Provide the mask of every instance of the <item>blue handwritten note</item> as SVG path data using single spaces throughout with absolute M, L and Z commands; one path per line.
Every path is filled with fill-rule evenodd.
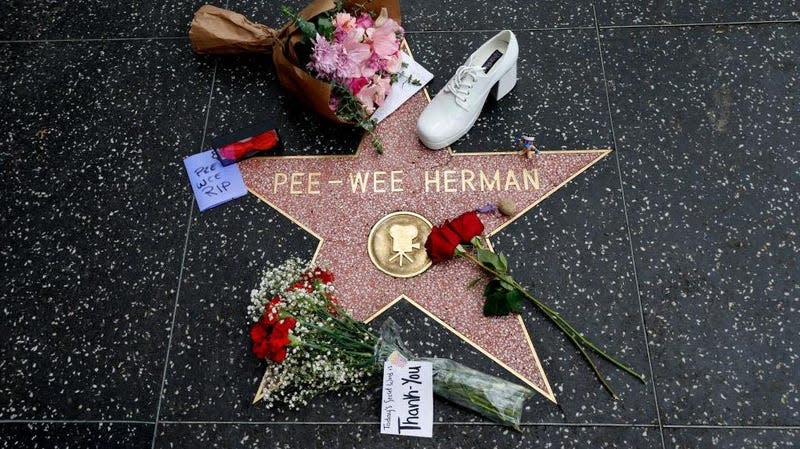
M 184 163 L 200 212 L 245 195 L 247 191 L 239 169 L 236 164 L 225 167 L 212 155 L 214 151 L 210 150 L 184 158 Z

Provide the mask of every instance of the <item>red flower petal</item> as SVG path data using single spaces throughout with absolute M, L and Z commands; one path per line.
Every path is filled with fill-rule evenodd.
M 333 273 L 325 270 L 317 269 L 317 272 L 315 274 L 315 279 L 319 280 L 320 281 L 324 284 L 329 284 L 333 282 L 334 281 L 334 277 Z
M 258 359 L 262 359 L 266 358 L 269 351 L 269 347 L 266 340 L 259 340 L 261 341 L 254 342 L 252 346 L 252 351 Z
M 285 347 L 280 349 L 274 353 L 270 355 L 270 359 L 275 362 L 280 363 L 284 361 L 287 355 L 287 351 Z
M 475 211 L 471 211 L 458 216 L 446 225 L 460 237 L 460 243 L 469 243 L 473 237 L 480 235 L 484 230 L 484 226 L 480 219 Z
M 460 237 L 452 230 L 447 226 L 447 222 L 442 226 L 433 228 L 425 243 L 425 247 L 433 263 L 436 264 L 449 259 L 453 257 L 457 246 L 460 244 Z
M 267 332 L 264 326 L 259 322 L 253 325 L 250 330 L 250 337 L 254 342 L 263 340 L 266 338 Z

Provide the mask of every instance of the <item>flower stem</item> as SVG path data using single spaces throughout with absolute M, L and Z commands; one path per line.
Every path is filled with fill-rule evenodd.
M 500 273 L 493 268 L 485 265 L 471 253 L 464 251 L 459 253 L 497 278 L 501 278 L 510 282 L 511 286 L 518 291 L 538 308 L 562 331 L 578 350 L 590 366 L 605 389 L 611 394 L 614 399 L 618 399 L 608 380 L 601 374 L 597 365 L 586 350 L 587 347 L 623 371 L 635 377 L 642 382 L 646 382 L 643 375 L 637 372 L 631 367 L 610 355 L 578 331 L 557 312 L 530 294 L 518 281 L 506 274 Z

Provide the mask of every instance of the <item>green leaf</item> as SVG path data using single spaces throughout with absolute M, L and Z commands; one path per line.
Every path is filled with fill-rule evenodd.
M 298 26 L 304 37 L 306 41 L 311 41 L 316 38 L 317 32 L 315 25 L 307 20 L 303 19 L 298 16 L 297 20 Z
M 522 313 L 522 306 L 523 296 L 521 292 L 517 289 L 513 289 L 507 293 L 506 298 L 508 302 L 509 307 L 511 311 L 518 314 Z
M 476 248 L 478 259 L 481 263 L 485 265 L 494 270 L 498 270 L 499 260 L 496 254 L 490 251 L 480 248 Z
M 484 316 L 507 316 L 510 312 L 507 303 L 502 295 L 494 296 L 487 297 L 484 304 L 483 311 Z
M 482 277 L 478 277 L 469 282 L 469 283 L 467 287 L 469 289 L 474 288 L 482 279 Z
M 288 18 L 292 20 L 296 20 L 296 15 L 295 11 L 291 8 L 283 4 L 280 8 L 281 13 L 288 17 Z
M 485 300 L 483 310 L 484 316 L 503 316 L 508 315 L 511 311 L 511 307 L 508 300 L 508 295 L 510 291 L 504 288 L 501 284 L 501 282 L 495 279 L 489 282 L 484 290 L 484 294 Z
M 506 273 L 508 272 L 508 261 L 506 257 L 503 253 L 497 253 L 500 266 L 500 268 L 499 266 L 501 272 Z
M 514 285 L 514 281 L 512 277 L 510 275 L 506 274 L 502 274 L 496 278 L 502 285 L 505 289 L 511 290 L 515 288 Z
M 328 40 L 332 39 L 335 28 L 332 22 L 328 19 L 323 17 L 317 21 L 317 32 Z
M 506 258 L 503 254 L 490 251 L 476 246 L 476 250 L 479 261 L 483 264 L 497 272 L 503 274 L 508 274 L 508 262 Z

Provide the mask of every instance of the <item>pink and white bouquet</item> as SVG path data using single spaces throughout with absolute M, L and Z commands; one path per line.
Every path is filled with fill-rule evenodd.
M 319 115 L 333 122 L 358 126 L 372 135 L 372 143 L 380 153 L 383 149 L 374 132 L 376 122 L 369 117 L 383 104 L 392 89 L 392 85 L 402 77 L 412 84 L 419 85 L 419 81 L 400 74 L 404 64 L 400 52 L 405 32 L 400 24 L 401 17 L 399 0 L 313 0 L 297 13 L 284 5 L 280 10 L 292 20 L 279 29 L 273 29 L 261 24 L 251 22 L 240 14 L 206 4 L 195 13 L 189 34 L 193 50 L 197 53 L 223 55 L 247 53 L 270 53 L 280 83 L 286 91 Z
M 390 17 L 387 8 L 382 7 L 376 17 L 367 10 L 346 10 L 340 1 L 335 7 L 309 20 L 283 6 L 282 11 L 291 17 L 304 38 L 294 46 L 300 61 L 308 60 L 304 67 L 317 79 L 330 83 L 332 87 L 328 105 L 338 118 L 345 122 L 354 124 L 362 128 L 373 136 L 373 144 L 379 152 L 383 151 L 382 145 L 374 136 L 375 122 L 369 118 L 391 92 L 393 84 L 399 80 L 404 66 L 401 51 L 404 31 L 397 21 Z
M 348 92 L 355 96 L 369 115 L 384 102 L 383 101 L 390 92 L 393 78 L 402 68 L 400 49 L 403 30 L 388 14 L 385 7 L 375 20 L 367 13 L 362 13 L 357 17 L 343 11 L 333 15 L 333 32 L 328 36 L 321 35 L 318 29 L 313 41 L 313 48 L 307 68 L 314 71 L 320 79 L 335 82 L 347 88 Z M 336 110 L 342 98 L 332 97 L 331 109 Z

